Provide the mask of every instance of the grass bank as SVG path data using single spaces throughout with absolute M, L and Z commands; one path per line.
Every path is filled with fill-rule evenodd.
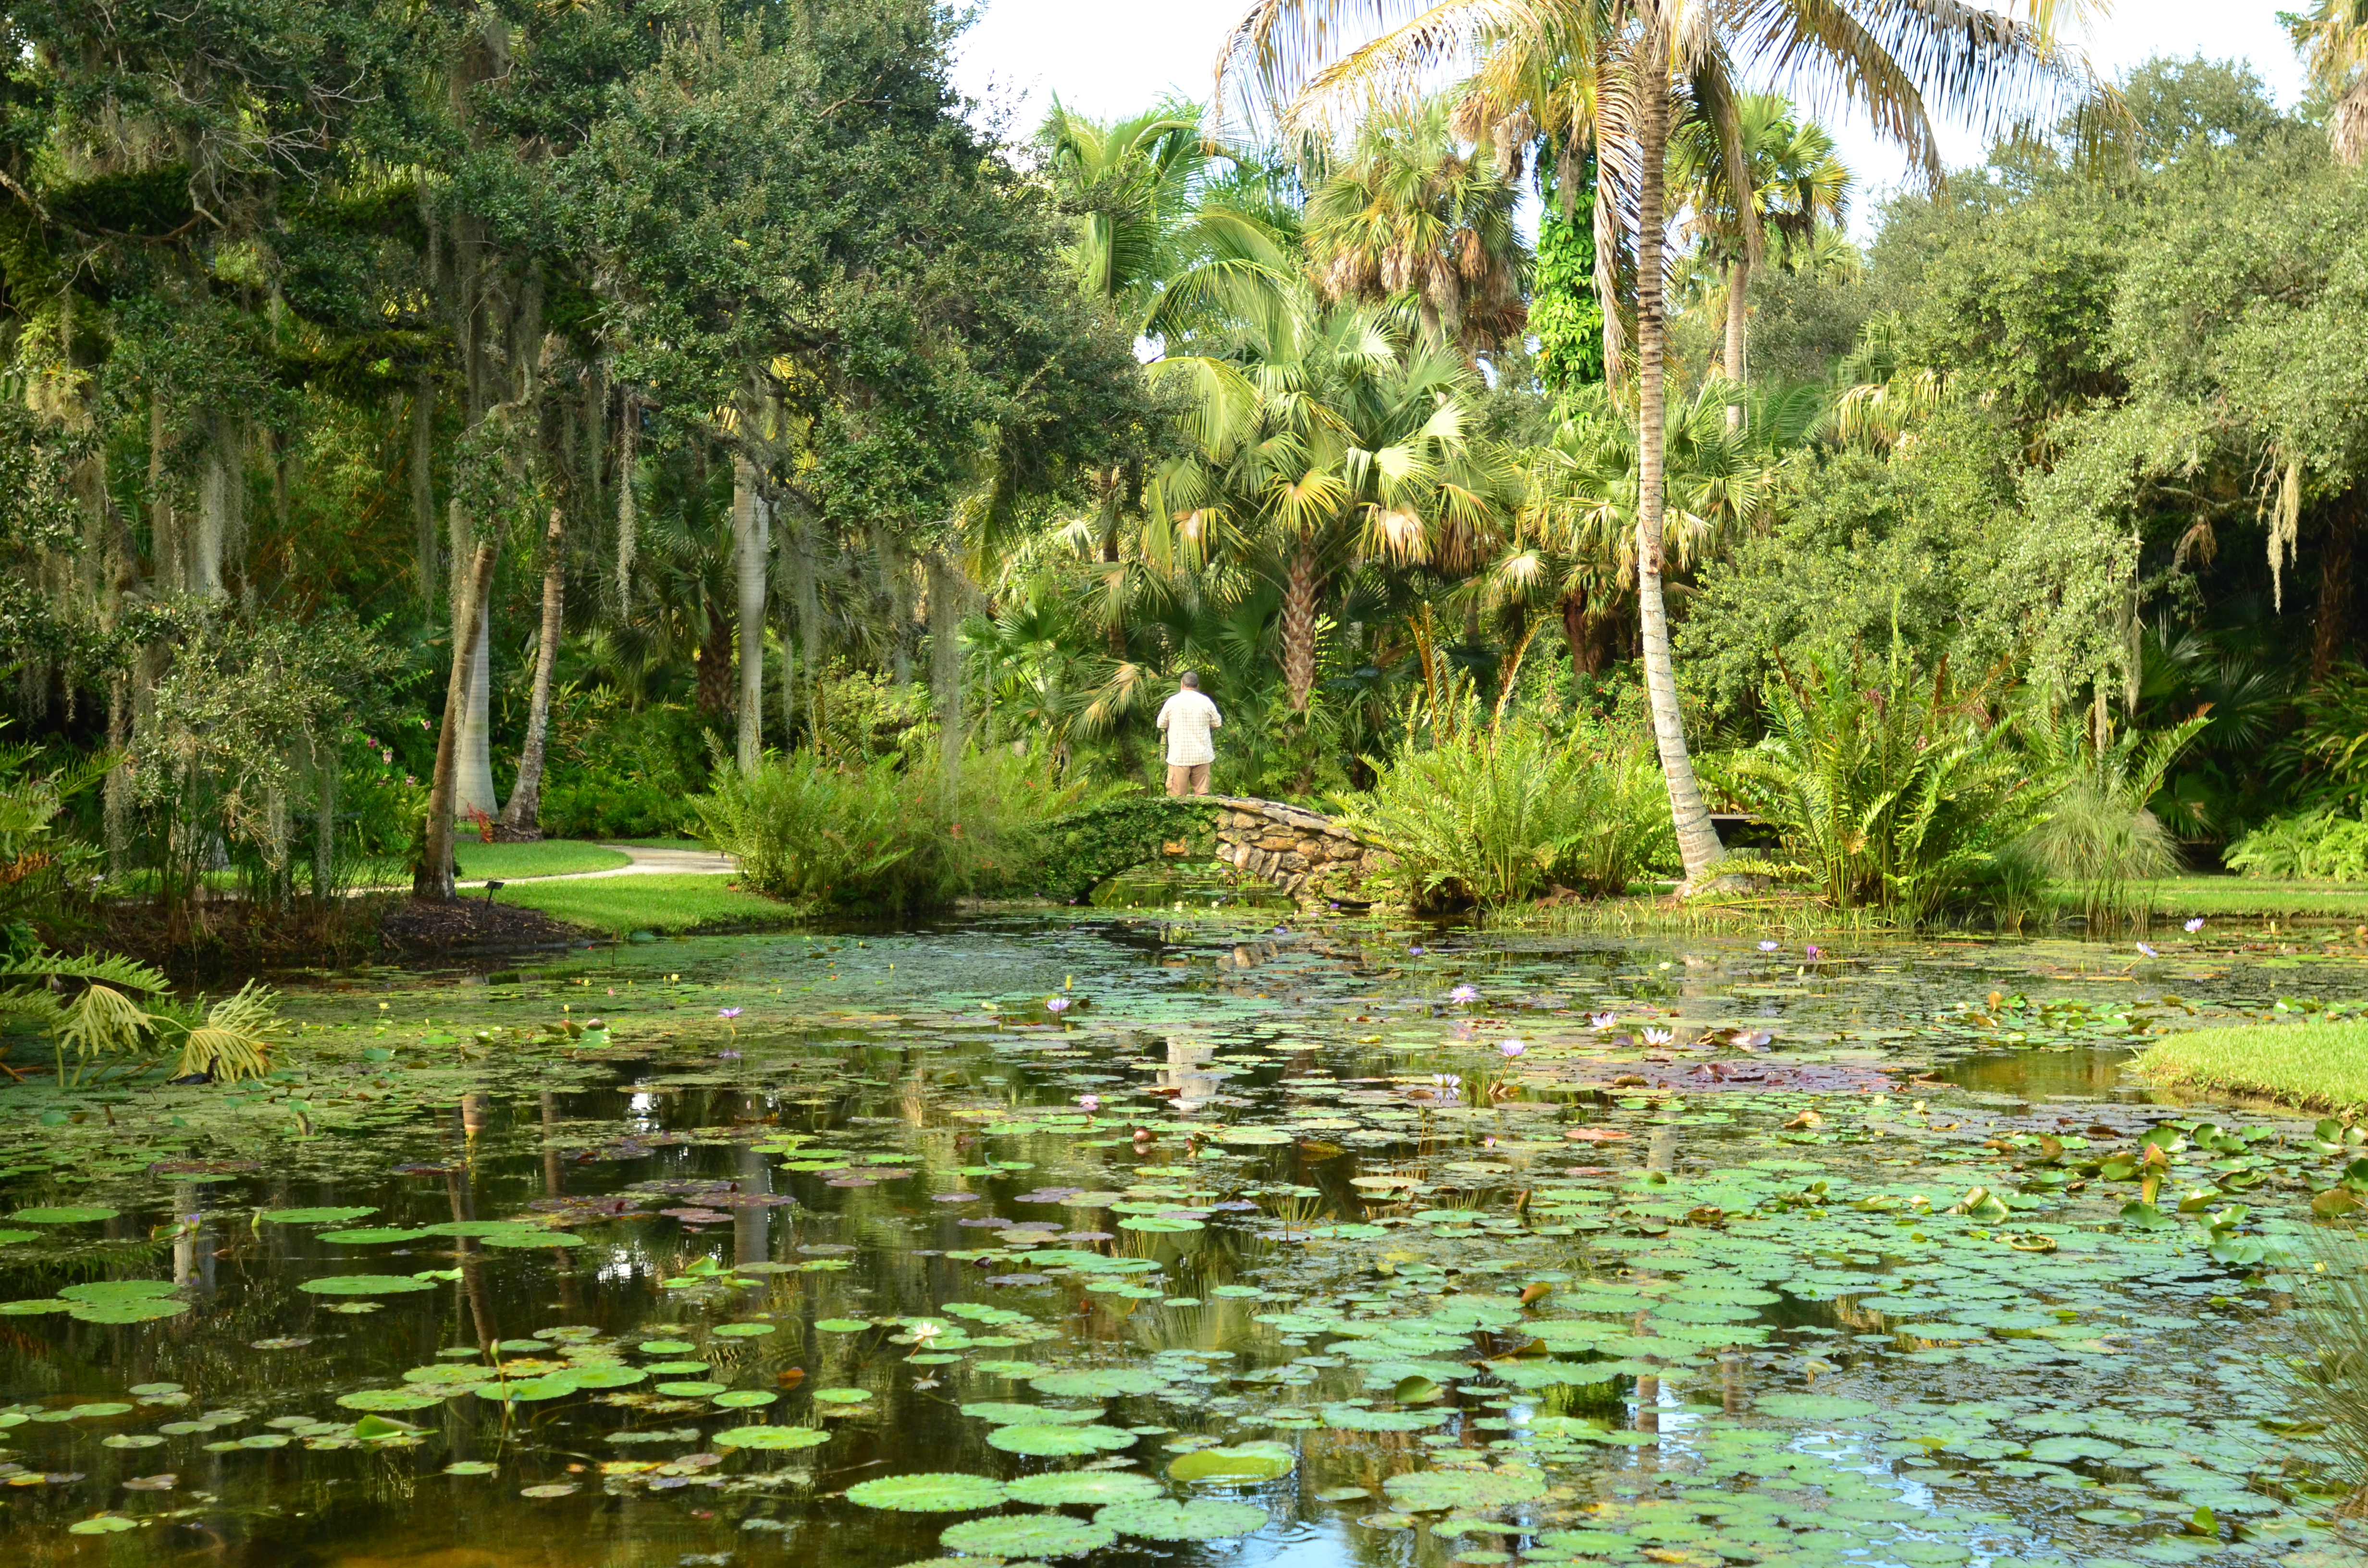
M 2272 1099 L 2305 1108 L 2336 1110 L 2368 1104 L 2368 1021 L 2212 1028 L 2174 1036 L 2148 1050 L 2129 1065 L 2135 1074 L 2165 1086 L 2226 1093 Z
M 532 882 L 506 888 L 495 895 L 502 903 L 534 909 L 556 918 L 621 937 L 639 932 L 665 935 L 722 929 L 780 928 L 798 924 L 801 916 L 791 905 L 737 888 L 728 875 L 687 873 L 640 875 L 575 881 Z
M 454 855 L 459 879 L 514 881 L 616 869 L 631 863 L 631 858 L 621 851 L 593 843 L 570 840 L 547 840 L 529 843 L 459 843 Z
M 2192 917 L 2279 918 L 2297 916 L 2368 922 L 2368 884 L 2283 881 L 2223 875 L 2177 878 L 2152 884 L 2151 902 L 2156 920 L 2181 920 Z M 2069 892 L 2058 892 L 2068 911 L 2077 906 Z

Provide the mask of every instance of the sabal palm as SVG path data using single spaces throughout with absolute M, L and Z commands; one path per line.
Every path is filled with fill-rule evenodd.
M 1739 386 L 1747 382 L 1747 310 L 1756 229 L 1773 228 L 1779 238 L 1783 266 L 1809 257 L 1817 233 L 1839 222 L 1847 210 L 1851 176 L 1837 156 L 1831 136 L 1814 121 L 1796 118 L 1792 104 L 1781 96 L 1754 93 L 1737 98 L 1730 149 L 1728 129 L 1697 115 L 1682 120 L 1672 141 L 1669 178 L 1684 192 L 1699 265 L 1717 275 L 1723 287 L 1723 356 L 1725 379 Z M 1739 165 L 1746 183 L 1739 188 L 1733 182 L 1733 165 Z
M 1361 125 L 1349 154 L 1315 190 L 1305 210 L 1306 244 L 1316 285 L 1327 301 L 1411 301 L 1430 341 L 1458 345 L 1469 358 L 1519 336 L 1526 318 L 1520 286 L 1526 255 L 1512 221 L 1517 194 L 1510 174 L 1491 146 L 1458 135 L 1447 100 L 1432 99 L 1406 113 L 1375 115 Z
M 1318 623 L 1326 587 L 1343 570 L 1363 560 L 1462 574 L 1483 559 L 1512 485 L 1509 467 L 1466 435 L 1467 412 L 1474 389 L 1470 370 L 1454 351 L 1408 336 L 1370 306 L 1323 305 L 1305 293 L 1283 319 L 1249 329 L 1231 358 L 1169 358 L 1151 367 L 1156 379 L 1181 389 L 1192 403 L 1193 450 L 1161 468 L 1146 495 L 1148 556 L 1171 567 L 1227 559 L 1269 578 L 1280 590 L 1282 665 L 1292 709 L 1304 714 L 1315 682 Z
M 1605 305 L 1606 366 L 1618 380 L 1623 360 L 1613 227 L 1620 214 L 1634 213 L 1635 374 L 1639 424 L 1638 598 L 1643 661 L 1656 738 L 1689 886 L 1700 886 L 1723 854 L 1694 775 L 1678 706 L 1663 588 L 1666 155 L 1675 109 L 1683 104 L 1717 127 L 1736 189 L 1748 188 L 1736 127 L 1736 85 L 1743 65 L 1829 83 L 1868 113 L 1878 129 L 1937 175 L 1940 153 L 1927 99 L 1989 123 L 2016 119 L 2040 87 L 2095 85 L 2085 65 L 2055 43 L 2056 11 L 2078 9 L 2083 0 L 2030 0 L 2021 16 L 1953 0 L 1256 0 L 1219 58 L 1219 93 L 1276 109 L 1285 123 L 1309 128 L 1380 93 L 1413 102 L 1419 85 L 1456 60 L 1475 65 L 1474 88 L 1502 112 L 1526 111 L 1536 124 L 1571 107 L 1508 101 L 1554 76 L 1584 79 L 1600 174 L 1598 286 Z M 1339 40 L 1361 22 L 1376 35 L 1344 53 Z M 1748 244 L 1759 244 L 1757 224 L 1746 225 Z
M 2315 82 L 2329 99 L 2328 130 L 2331 146 L 2340 161 L 2356 167 L 2368 161 L 2368 0 L 2318 0 L 2308 13 L 2283 16 Z

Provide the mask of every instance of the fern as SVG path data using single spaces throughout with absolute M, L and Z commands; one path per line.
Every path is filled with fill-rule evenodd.
M 24 1018 L 49 1034 L 54 1047 L 60 1086 L 68 1084 L 66 1055 L 75 1057 L 74 1083 L 96 1060 L 108 1057 L 154 1058 L 178 1048 L 177 1077 L 204 1073 L 223 1083 L 258 1076 L 269 1071 L 269 1055 L 287 1028 L 278 1016 L 279 994 L 251 982 L 234 995 L 214 1004 L 210 1012 L 173 1002 L 168 979 L 153 968 L 120 955 L 66 956 L 40 948 L 0 963 L 0 1013 Z M 60 993 L 77 985 L 71 1000 L 61 1000 Z M 145 1006 L 134 996 L 154 999 Z

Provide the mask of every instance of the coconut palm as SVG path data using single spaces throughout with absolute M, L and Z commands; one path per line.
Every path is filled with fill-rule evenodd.
M 1458 135 L 1448 100 L 1436 97 L 1406 113 L 1374 115 L 1360 127 L 1349 155 L 1315 190 L 1305 210 L 1306 244 L 1316 285 L 1326 301 L 1406 301 L 1417 311 L 1428 340 L 1457 345 L 1469 359 L 1519 337 L 1526 319 L 1520 284 L 1527 256 L 1513 225 L 1519 148 L 1508 149 L 1514 162 L 1500 161 L 1494 146 Z
M 1217 559 L 1236 562 L 1273 583 L 1280 592 L 1279 636 L 1290 708 L 1304 717 L 1316 674 L 1318 626 L 1328 585 L 1351 567 L 1370 561 L 1462 575 L 1487 557 L 1514 481 L 1508 465 L 1464 432 L 1474 385 L 1470 369 L 1452 348 L 1406 334 L 1385 313 L 1364 305 L 1325 305 L 1304 291 L 1281 320 L 1247 327 L 1233 357 L 1172 358 L 1152 366 L 1152 374 L 1190 400 L 1193 449 L 1162 466 L 1146 493 L 1148 556 L 1171 569 Z
M 1375 101 L 1417 102 L 1422 85 L 1456 62 L 1475 68 L 1471 86 L 1500 114 L 1526 113 L 1540 127 L 1562 108 L 1512 98 L 1545 80 L 1584 77 L 1599 166 L 1598 234 L 1608 239 L 1622 215 L 1634 214 L 1635 382 L 1638 426 L 1637 594 L 1645 679 L 1689 889 L 1702 886 L 1724 854 L 1691 767 L 1677 699 L 1662 580 L 1664 540 L 1667 164 L 1672 127 L 1687 110 L 1717 128 L 1733 189 L 1750 189 L 1737 124 L 1737 82 L 1745 67 L 1832 85 L 1867 112 L 1878 129 L 1937 176 L 1940 154 L 1930 104 L 1993 125 L 2015 123 L 2066 86 L 2096 97 L 2094 74 L 2056 42 L 2056 16 L 2080 9 L 2081 0 L 2032 0 L 2016 15 L 1956 0 L 1257 0 L 1227 41 L 1218 64 L 1218 101 L 1277 116 L 1284 126 L 1308 133 Z M 1619 381 L 1626 369 L 1614 244 L 1599 244 L 1598 285 L 1605 305 L 1606 369 Z M 1760 227 L 1748 213 L 1744 239 L 1756 256 Z M 1340 42 L 1361 26 L 1372 36 L 1344 51 Z
M 1851 176 L 1836 155 L 1831 136 L 1813 121 L 1796 119 L 1791 102 L 1778 95 L 1753 93 L 1736 99 L 1734 132 L 1746 181 L 1739 194 L 1730 176 L 1726 128 L 1696 115 L 1680 123 L 1671 148 L 1670 179 L 1685 192 L 1690 216 L 1688 226 L 1696 238 L 1695 264 L 1718 278 L 1725 377 L 1737 387 L 1747 383 L 1747 307 L 1755 228 L 1773 228 L 1778 239 L 1777 263 L 1790 269 L 1812 259 L 1816 237 L 1839 225 L 1846 213 Z M 1730 410 L 1730 422 L 1740 418 L 1740 406 Z
M 2318 0 L 2308 13 L 2282 15 L 2304 56 L 2315 84 L 2329 98 L 2328 129 L 2331 147 L 2340 160 L 2354 168 L 2368 161 L 2368 0 Z

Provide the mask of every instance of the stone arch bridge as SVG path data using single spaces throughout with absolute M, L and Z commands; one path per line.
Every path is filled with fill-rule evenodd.
M 1393 863 L 1387 851 L 1330 817 L 1289 804 L 1255 798 L 1210 796 L 1190 798 L 1133 797 L 1087 809 L 1048 824 L 1054 836 L 1050 860 L 1058 881 L 1049 892 L 1081 901 L 1106 879 L 1150 860 L 1179 858 L 1187 844 L 1204 834 L 1213 835 L 1216 859 L 1280 889 L 1303 905 L 1372 903 L 1369 883 L 1374 873 Z

